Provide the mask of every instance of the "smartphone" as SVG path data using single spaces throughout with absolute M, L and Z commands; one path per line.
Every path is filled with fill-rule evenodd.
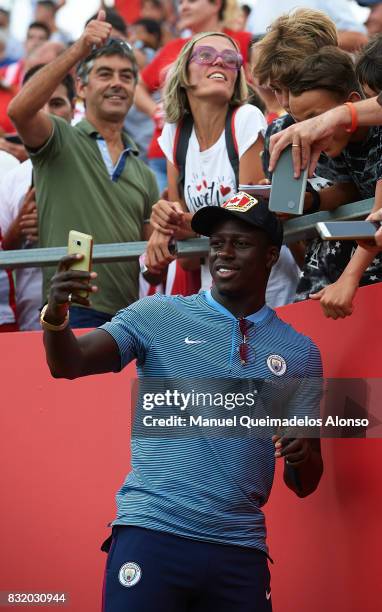
M 304 203 L 308 173 L 308 168 L 302 171 L 298 179 L 294 178 L 294 174 L 292 154 L 292 147 L 288 146 L 282 153 L 277 163 L 272 179 L 272 187 L 270 196 L 269 209 L 275 212 L 296 215 L 303 215 Z
M 76 254 L 78 253 L 83 255 L 82 259 L 72 264 L 71 269 L 86 271 L 90 272 L 92 262 L 93 236 L 79 232 L 75 230 L 71 230 L 69 233 L 68 242 L 68 254 Z M 82 297 L 88 297 L 88 292 L 84 291 L 77 291 L 78 295 Z
M 242 191 L 254 197 L 258 196 L 264 198 L 269 199 L 271 191 L 271 185 L 250 185 L 240 184 L 239 187 L 239 191 Z
M 323 240 L 352 240 L 373 239 L 376 232 L 382 225 L 380 222 L 362 221 L 346 221 L 320 222 L 316 223 L 316 229 Z

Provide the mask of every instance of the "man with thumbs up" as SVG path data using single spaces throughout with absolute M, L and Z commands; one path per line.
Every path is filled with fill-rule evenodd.
M 97 18 L 87 25 L 81 37 L 55 60 L 43 68 L 31 79 L 14 99 L 9 107 L 8 112 L 28 150 L 33 164 L 37 196 L 40 247 L 62 246 L 66 244 L 69 230 L 73 228 L 93 236 L 95 243 L 114 243 L 144 240 L 148 238 L 151 207 L 159 199 L 154 175 L 137 157 L 138 151 L 123 129 L 124 120 L 132 104 L 139 70 L 131 46 L 123 40 L 110 38 L 111 25 L 105 22 L 105 12 L 101 10 Z M 106 322 L 120 309 L 138 299 L 138 263 L 117 263 L 95 266 L 103 290 L 93 298 L 91 307 L 84 307 L 79 296 L 72 295 L 71 324 L 75 327 L 94 327 Z M 85 119 L 73 128 L 58 118 L 47 114 L 43 107 L 61 81 L 77 65 L 78 93 L 84 101 L 86 109 Z M 53 270 L 46 268 L 43 272 L 43 303 L 47 294 L 47 286 Z

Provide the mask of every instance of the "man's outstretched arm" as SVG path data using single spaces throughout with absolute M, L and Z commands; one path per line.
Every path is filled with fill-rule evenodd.
M 120 371 L 121 366 L 119 349 L 115 341 L 110 334 L 103 330 L 98 329 L 79 337 L 75 336 L 69 325 L 59 330 L 49 330 L 49 324 L 57 328 L 64 326 L 68 315 L 69 303 L 69 295 L 73 296 L 71 301 L 84 306 L 90 306 L 90 300 L 77 294 L 84 291 L 90 295 L 98 289 L 93 283 L 97 273 L 70 270 L 69 266 L 83 256 L 71 255 L 63 258 L 60 262 L 56 273 L 53 278 L 47 308 L 44 314 L 44 320 L 48 325 L 44 325 L 44 343 L 48 365 L 53 376 L 57 378 L 67 378 L 71 379 L 92 374 Z
M 312 176 L 321 153 L 330 142 L 336 127 L 341 126 L 345 128 L 350 127 L 352 120 L 352 116 L 347 105 L 340 105 L 318 116 L 293 125 L 272 136 L 270 142 L 270 158 L 269 171 L 274 172 L 278 160 L 283 150 L 293 143 L 293 157 L 295 177 L 299 176 L 302 169 L 309 167 L 309 175 Z M 359 126 L 382 125 L 382 99 L 379 97 L 361 101 L 354 104 Z
M 42 110 L 45 105 L 64 78 L 75 65 L 89 54 L 94 46 L 98 47 L 103 45 L 110 35 L 111 25 L 105 22 L 105 11 L 100 11 L 97 20 L 93 20 L 88 24 L 80 38 L 68 49 L 44 67 L 29 80 L 10 104 L 8 108 L 8 114 L 25 144 L 31 149 L 39 149 L 46 143 L 52 132 L 53 124 L 48 114 Z

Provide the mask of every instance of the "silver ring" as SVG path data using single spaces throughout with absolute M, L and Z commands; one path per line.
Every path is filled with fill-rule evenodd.
M 71 292 L 68 296 L 68 303 L 70 304 L 72 301 L 72 294 Z
M 300 148 L 301 146 L 301 144 L 294 143 L 293 142 L 291 146 L 294 147 Z

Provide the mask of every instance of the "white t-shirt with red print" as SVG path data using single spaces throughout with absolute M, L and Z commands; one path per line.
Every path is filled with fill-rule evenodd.
M 237 192 L 235 176 L 227 151 L 224 130 L 217 141 L 207 150 L 201 152 L 194 128 L 193 128 L 188 146 L 185 166 L 184 199 L 188 210 L 193 213 L 205 206 L 220 206 Z M 264 136 L 267 126 L 263 113 L 256 107 L 248 104 L 240 107 L 235 114 L 234 121 L 234 128 L 239 160 L 246 151 L 257 141 L 259 134 Z M 174 146 L 177 124 L 170 124 L 166 123 L 158 142 L 167 159 L 174 164 Z M 211 284 L 211 278 L 206 266 L 202 266 L 202 289 L 209 289 Z
M 219 138 L 208 150 L 200 151 L 199 144 L 193 127 L 186 156 L 184 191 L 184 199 L 189 211 L 194 213 L 204 206 L 220 206 L 237 191 L 234 172 L 230 163 L 225 140 L 225 130 L 223 130 Z M 259 133 L 264 135 L 267 125 L 264 116 L 259 109 L 251 105 L 244 105 L 237 110 L 234 120 L 234 125 L 239 161 L 242 156 L 257 140 Z M 166 123 L 158 142 L 167 159 L 174 164 L 174 146 L 177 124 L 170 124 Z

